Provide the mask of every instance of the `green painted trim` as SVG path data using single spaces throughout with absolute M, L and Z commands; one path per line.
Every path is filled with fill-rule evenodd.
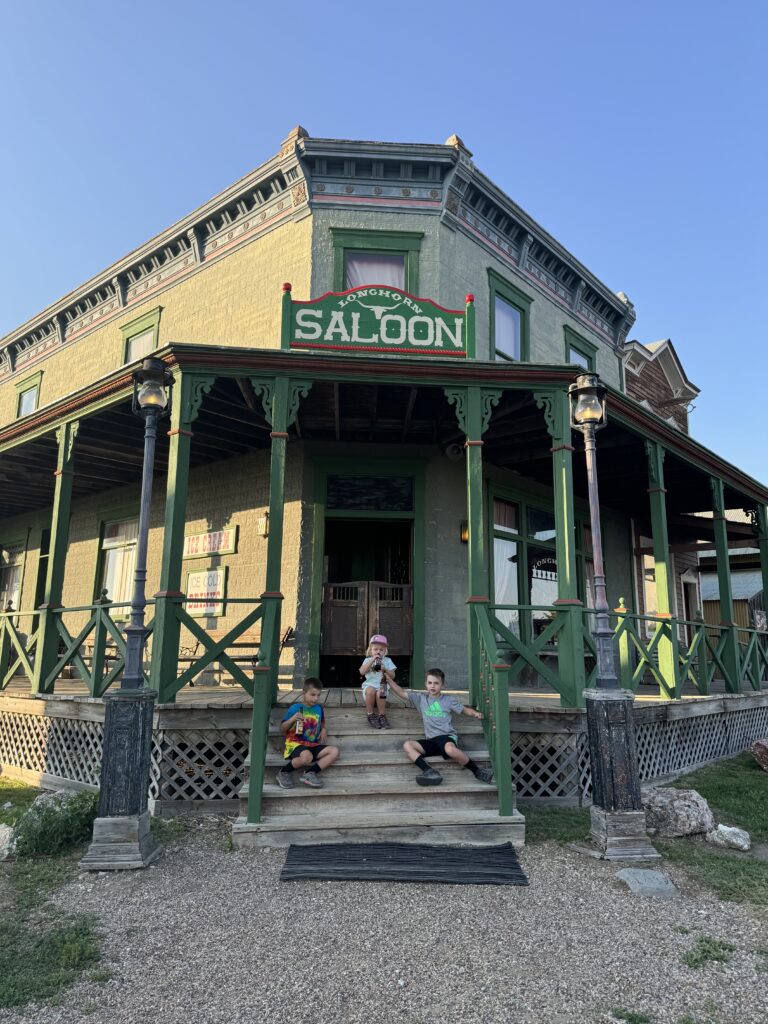
M 626 391 L 625 361 L 621 353 L 617 351 L 616 356 L 618 363 L 619 386 L 621 391 L 625 393 Z
M 530 357 L 530 329 L 531 309 L 534 299 L 522 291 L 492 268 L 488 266 L 487 270 L 489 286 L 489 331 L 490 359 L 494 361 L 497 357 L 495 345 L 495 298 L 498 296 L 516 308 L 521 315 L 520 362 L 528 362 Z M 503 360 L 515 362 L 512 358 L 499 353 Z
M 412 576 L 413 598 L 413 654 L 411 660 L 411 687 L 423 688 L 425 671 L 424 658 L 425 628 L 425 541 L 426 533 L 425 470 L 426 460 L 405 459 L 319 456 L 310 459 L 314 476 L 312 575 L 310 602 L 310 628 L 308 642 L 308 660 L 309 674 L 319 674 L 323 562 L 326 519 L 347 518 L 364 519 L 411 520 L 413 524 L 413 557 Z M 414 478 L 414 509 L 412 513 L 390 513 L 354 511 L 351 516 L 345 512 L 326 511 L 325 502 L 328 476 L 337 473 L 352 476 L 369 476 L 373 473 L 386 476 L 409 475 Z
M 570 356 L 572 349 L 582 355 L 588 362 L 588 372 L 597 372 L 597 354 L 599 350 L 598 346 L 588 341 L 582 336 L 575 331 L 568 325 L 564 325 L 565 362 L 571 362 Z
M 152 349 L 153 351 L 159 347 L 159 331 L 160 319 L 163 307 L 158 306 L 153 309 L 119 327 L 122 337 L 122 364 L 127 363 L 128 346 L 132 338 L 148 330 L 153 330 Z
M 334 254 L 333 291 L 345 291 L 346 251 L 386 252 L 390 254 L 402 254 L 404 258 L 404 289 L 414 295 L 418 295 L 419 281 L 419 256 L 424 233 L 405 231 L 382 231 L 331 227 Z M 380 282 L 369 282 L 375 284 Z
M 40 404 L 41 390 L 41 385 L 44 371 L 40 370 L 15 383 L 16 396 L 16 419 L 21 417 L 20 406 L 23 395 L 36 388 L 37 394 L 34 409 L 24 415 L 30 415 L 37 410 Z

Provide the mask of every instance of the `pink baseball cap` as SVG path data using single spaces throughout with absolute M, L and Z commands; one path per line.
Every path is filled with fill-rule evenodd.
M 375 634 L 370 638 L 369 645 L 376 644 L 380 644 L 386 646 L 388 645 L 387 637 L 381 634 Z

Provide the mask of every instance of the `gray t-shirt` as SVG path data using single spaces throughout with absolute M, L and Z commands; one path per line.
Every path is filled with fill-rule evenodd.
M 425 739 L 430 739 L 444 735 L 451 735 L 456 739 L 456 732 L 453 727 L 451 713 L 462 713 L 464 706 L 454 696 L 442 694 L 435 698 L 430 697 L 427 693 L 410 690 L 407 695 L 411 703 L 422 715 Z

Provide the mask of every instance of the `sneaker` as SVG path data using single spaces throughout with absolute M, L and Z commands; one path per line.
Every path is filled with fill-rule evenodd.
M 371 713 L 367 715 L 367 719 L 370 726 L 374 729 L 381 729 L 380 717 L 376 713 Z
M 276 781 L 279 786 L 284 789 L 291 789 L 295 787 L 294 772 L 286 772 L 283 768 L 276 773 Z
M 443 780 L 441 773 L 432 767 L 422 771 L 420 775 L 416 777 L 416 783 L 422 786 L 435 786 L 440 784 Z
M 385 714 L 379 715 L 379 727 L 382 729 L 390 729 L 391 727 Z
M 305 772 L 300 776 L 300 781 L 312 788 L 324 788 L 324 782 L 316 772 Z
M 494 775 L 492 769 L 486 768 L 480 768 L 475 775 L 475 777 L 478 781 L 489 784 L 492 784 L 494 780 Z

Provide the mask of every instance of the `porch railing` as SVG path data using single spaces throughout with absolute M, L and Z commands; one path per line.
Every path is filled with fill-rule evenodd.
M 503 659 L 503 654 L 498 648 L 492 627 L 484 607 L 480 605 L 472 605 L 473 624 L 476 634 L 480 660 L 478 685 L 479 707 L 483 715 L 483 726 L 486 743 L 494 770 L 497 788 L 499 815 L 510 816 L 515 808 L 514 789 L 509 768 L 511 761 L 509 704 L 508 696 L 510 667 Z
M 38 622 L 39 616 L 37 612 L 16 612 L 11 610 L 0 612 L 0 690 L 4 690 L 16 675 L 32 676 L 38 636 Z

